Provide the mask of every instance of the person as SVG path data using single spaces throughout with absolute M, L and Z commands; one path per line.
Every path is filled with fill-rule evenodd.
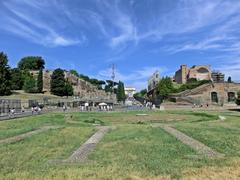
M 31 109 L 32 115 L 34 114 L 34 109 L 33 105 Z
M 37 109 L 38 113 L 39 114 L 40 114 L 42 110 L 39 106 Z
M 23 114 L 25 111 L 25 107 L 23 105 L 21 111 Z
M 85 110 L 88 111 L 89 103 L 86 102 L 85 105 Z
M 63 105 L 63 111 L 65 112 L 67 108 L 65 107 L 67 106 Z
M 84 110 L 84 106 L 82 104 L 81 109 L 82 113 Z
M 11 115 L 11 110 L 9 106 L 8 107 L 8 112 L 9 118 Z

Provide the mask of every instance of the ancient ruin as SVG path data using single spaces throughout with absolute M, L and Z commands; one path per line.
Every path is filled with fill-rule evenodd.
M 208 83 L 191 90 L 187 90 L 179 93 L 173 94 L 169 97 L 172 99 L 176 102 L 187 102 L 193 104 L 202 104 L 223 105 L 227 105 L 236 106 L 235 101 L 237 97 L 237 92 L 239 92 L 240 90 L 240 84 L 236 83 Z
M 69 82 L 70 82 L 74 90 L 74 96 L 76 96 L 80 98 L 88 99 L 111 100 L 114 102 L 116 101 L 116 97 L 115 95 L 110 93 L 106 93 L 104 90 L 100 90 L 95 86 L 88 82 L 67 71 L 65 71 L 65 79 Z M 53 72 L 52 70 L 44 70 L 43 73 L 43 89 L 44 93 L 50 93 L 50 86 L 51 76 Z M 31 74 L 36 78 L 37 78 L 39 71 L 31 71 Z
M 187 65 L 181 65 L 179 70 L 177 71 L 176 71 L 174 79 L 178 84 L 185 84 L 189 79 L 204 80 L 211 80 L 212 78 L 211 76 L 212 72 L 210 68 L 210 66 L 204 65 L 196 65 L 190 68 L 187 67 Z

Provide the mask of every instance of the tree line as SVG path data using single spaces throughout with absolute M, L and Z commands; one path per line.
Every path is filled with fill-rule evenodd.
M 39 56 L 28 56 L 21 59 L 18 64 L 16 68 L 11 69 L 8 63 L 8 59 L 7 55 L 0 51 L 0 96 L 6 95 L 10 95 L 13 90 L 23 90 L 28 93 L 43 93 L 43 71 L 45 67 L 45 62 L 43 58 Z M 70 73 L 90 83 L 95 86 L 100 90 L 104 90 L 107 92 L 115 93 L 119 101 L 125 101 L 124 88 L 124 83 L 120 81 L 118 83 L 111 80 L 106 80 L 106 81 L 90 78 L 86 75 L 80 74 L 75 70 L 70 70 Z M 54 70 L 52 74 L 50 84 L 50 90 L 52 94 L 59 96 L 72 96 L 74 92 L 73 93 L 73 88 L 70 82 L 68 82 L 65 78 L 64 70 L 59 68 Z M 37 76 L 34 77 L 34 74 L 31 74 L 31 71 L 38 71 Z
M 20 61 L 17 68 L 12 68 L 12 70 L 8 64 L 8 59 L 7 55 L 2 52 L 0 52 L 0 83 L 1 81 L 0 95 L 10 95 L 12 90 L 24 90 L 25 92 L 32 93 L 42 92 L 43 86 L 42 69 L 43 71 L 45 63 L 44 60 L 40 57 L 33 57 L 31 56 L 23 58 Z M 31 76 L 30 70 L 37 70 L 39 71 L 37 80 L 36 81 L 32 75 Z

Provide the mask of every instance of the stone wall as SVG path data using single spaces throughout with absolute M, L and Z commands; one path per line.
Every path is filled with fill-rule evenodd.
M 103 90 L 98 90 L 97 87 L 86 81 L 74 75 L 69 72 L 65 71 L 65 79 L 69 82 L 70 82 L 73 87 L 75 96 L 79 96 L 80 98 L 91 99 L 110 99 L 116 101 L 116 96 L 109 93 L 107 93 Z M 43 91 L 46 93 L 50 93 L 50 86 L 51 76 L 53 72 L 54 71 L 48 70 L 44 70 L 43 73 Z M 31 73 L 36 79 L 39 72 L 40 71 L 31 71 Z
M 184 84 L 186 83 L 188 79 L 192 79 L 193 78 L 199 80 L 211 80 L 211 70 L 209 66 L 205 65 L 201 66 L 203 65 L 194 66 L 190 68 L 187 67 L 187 65 L 181 65 L 179 70 L 175 72 L 175 81 L 179 84 Z
M 172 96 L 172 97 L 176 98 L 176 101 L 181 101 L 185 99 L 187 101 L 198 104 L 214 104 L 219 105 L 230 104 L 235 105 L 235 101 L 234 100 L 237 96 L 237 92 L 239 92 L 240 90 L 240 84 L 234 83 L 208 83 L 210 84 L 205 84 L 201 86 L 194 89 L 179 93 Z M 214 98 L 214 96 L 217 97 L 217 102 Z

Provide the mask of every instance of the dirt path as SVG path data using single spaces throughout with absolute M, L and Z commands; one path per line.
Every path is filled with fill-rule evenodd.
M 94 148 L 95 148 L 97 144 L 111 128 L 112 127 L 103 126 L 99 126 L 98 129 L 98 131 L 88 139 L 85 143 L 80 146 L 80 148 L 75 151 L 65 162 L 71 162 L 69 163 L 80 162 L 84 162 L 87 158 L 90 153 L 91 152 L 92 152 Z
M 14 143 L 25 139 L 26 138 L 33 136 L 33 135 L 41 133 L 47 131 L 51 129 L 57 129 L 62 127 L 60 126 L 45 126 L 43 127 L 42 127 L 39 129 L 32 131 L 19 135 L 12 137 L 6 139 L 0 140 L 0 144 L 5 144 Z
M 199 152 L 198 153 L 210 158 L 219 158 L 224 156 L 224 154 L 219 153 L 216 151 L 215 151 L 209 147 L 198 141 L 192 138 L 168 125 L 158 125 L 159 128 L 160 127 L 183 143 L 189 146 L 197 152 Z M 158 127 L 156 126 L 154 125 L 153 127 Z

